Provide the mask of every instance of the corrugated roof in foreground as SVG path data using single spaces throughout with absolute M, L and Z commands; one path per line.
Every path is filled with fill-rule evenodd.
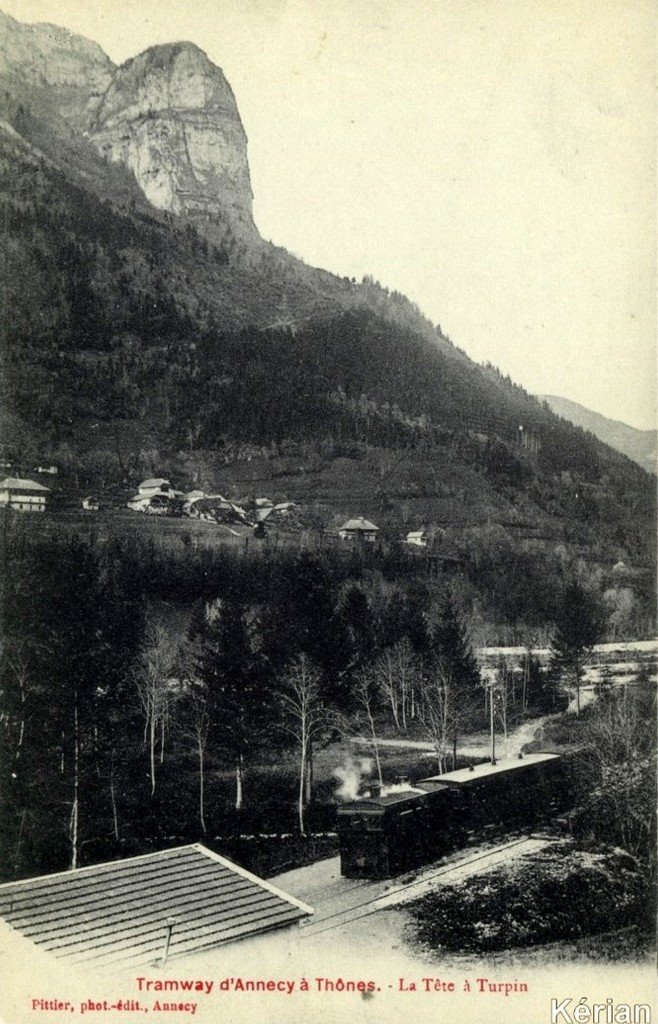
M 128 966 L 155 962 L 163 957 L 170 922 L 172 927 L 168 958 L 191 954 L 277 928 L 286 927 L 313 913 L 307 905 L 204 847 L 196 844 L 70 871 L 0 885 L 0 916 L 19 932 L 58 958 L 67 958 L 93 967 L 109 965 Z

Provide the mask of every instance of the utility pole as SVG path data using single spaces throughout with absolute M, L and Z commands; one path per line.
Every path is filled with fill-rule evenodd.
M 491 764 L 496 765 L 495 746 L 494 706 L 494 681 L 492 678 L 488 684 L 489 692 L 490 718 L 490 730 L 491 752 Z

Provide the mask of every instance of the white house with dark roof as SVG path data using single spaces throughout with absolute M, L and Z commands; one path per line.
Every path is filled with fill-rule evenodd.
M 368 543 L 374 543 L 379 529 L 376 525 L 362 517 L 347 520 L 339 529 L 339 536 L 342 540 L 353 541 L 362 541 Z
M 47 497 L 50 492 L 49 488 L 28 479 L 7 477 L 0 482 L 0 507 L 4 506 L 18 511 L 39 512 L 45 511 Z
M 173 493 L 173 489 L 168 479 L 162 478 L 149 478 L 140 483 L 138 490 L 138 494 L 142 497 L 152 497 L 156 495 Z
M 57 959 L 89 969 L 118 970 L 157 965 L 263 935 L 294 929 L 314 912 L 308 905 L 201 845 L 196 844 L 0 885 L 0 918 L 20 935 Z
M 428 541 L 426 530 L 420 530 L 418 531 L 410 531 L 406 537 L 406 543 L 413 546 L 420 547 L 427 547 Z

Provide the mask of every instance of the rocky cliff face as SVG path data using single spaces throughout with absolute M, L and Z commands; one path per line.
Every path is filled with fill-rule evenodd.
M 97 109 L 88 131 L 89 137 L 107 158 L 123 162 L 132 170 L 146 196 L 154 206 L 178 213 L 201 213 L 211 215 L 221 211 L 241 233 L 253 230 L 252 195 L 247 157 L 247 141 L 232 91 L 222 72 L 195 45 L 185 43 L 154 47 L 118 68 Z
M 40 104 L 48 114 L 54 111 L 60 114 L 74 130 L 83 128 L 111 81 L 116 68 L 110 59 L 96 43 L 56 26 L 48 24 L 25 25 L 0 12 L 0 74 L 3 86 L 19 101 L 26 104 Z
M 257 236 L 252 215 L 252 195 L 247 155 L 247 141 L 231 88 L 222 73 L 199 48 L 189 42 L 153 47 L 117 68 L 96 44 L 52 25 L 26 26 L 0 13 L 1 85 L 10 86 L 15 99 L 42 108 L 39 113 L 54 111 L 73 131 L 84 134 L 106 159 L 127 165 L 150 202 L 156 207 L 174 212 L 222 220 L 240 237 Z

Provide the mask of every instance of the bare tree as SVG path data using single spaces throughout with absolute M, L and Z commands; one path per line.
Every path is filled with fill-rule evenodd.
M 305 835 L 304 811 L 310 795 L 306 790 L 306 779 L 311 747 L 314 739 L 319 737 L 332 722 L 332 714 L 323 703 L 321 696 L 320 675 L 313 663 L 304 653 L 292 662 L 282 678 L 280 688 L 277 693 L 282 713 L 280 728 L 292 738 L 298 746 L 299 757 L 298 817 L 301 835 Z
M 604 694 L 584 726 L 583 737 L 587 745 L 587 757 L 579 759 L 579 774 L 589 792 L 588 817 L 595 832 L 603 833 L 607 841 L 615 841 L 639 860 L 654 856 L 655 797 L 655 691 L 651 684 L 644 687 L 640 683 L 632 687 L 630 694 L 626 687 Z
M 118 815 L 116 798 L 115 777 L 116 750 L 113 746 L 110 756 L 109 783 L 110 794 L 113 822 L 113 828 L 115 839 L 118 841 L 120 837 Z
M 206 834 L 205 807 L 205 761 L 210 725 L 210 712 L 207 685 L 196 672 L 201 645 L 188 640 L 185 644 L 183 654 L 185 666 L 184 673 L 185 679 L 184 714 L 182 718 L 182 734 L 194 747 L 198 761 L 198 783 L 199 819 L 202 832 Z
M 78 689 L 77 682 L 74 687 L 73 720 L 74 725 L 73 738 L 73 796 L 69 826 L 69 835 L 71 850 L 71 859 L 70 866 L 72 870 L 78 867 L 79 804 L 80 784 L 80 746 Z
M 513 702 L 513 697 L 510 693 L 514 686 L 514 680 L 513 673 L 507 660 L 503 659 L 495 673 L 494 683 L 490 697 L 494 701 L 493 708 L 494 714 L 498 719 L 502 727 L 504 741 L 506 745 L 508 734 L 508 713 L 510 702 L 510 695 Z
M 20 760 L 25 735 L 26 715 L 30 685 L 29 658 L 23 642 L 19 642 L 13 649 L 7 644 L 4 653 L 4 659 L 11 675 L 11 679 L 15 685 L 18 700 L 15 708 L 11 708 L 11 700 L 7 699 L 2 703 L 7 705 L 0 714 L 0 721 L 3 725 L 9 741 L 13 744 L 13 756 L 14 766 Z M 3 693 L 3 697 L 9 696 Z
M 400 730 L 400 719 L 398 709 L 398 697 L 395 674 L 394 659 L 392 648 L 386 648 L 377 661 L 375 665 L 375 669 L 381 691 L 386 697 L 390 706 L 396 729 Z
M 159 734 L 160 740 L 160 760 L 162 764 L 164 753 L 165 732 L 173 703 L 180 697 L 180 688 L 175 677 L 178 661 L 179 647 L 174 637 L 160 624 L 151 623 L 147 628 L 144 642 L 134 667 L 133 674 L 137 694 L 144 720 L 144 744 L 148 743 L 150 768 L 151 794 L 156 792 L 156 749 Z
M 417 671 L 412 647 L 409 639 L 405 637 L 393 646 L 385 649 L 375 664 L 375 669 L 379 687 L 390 705 L 396 728 L 406 731 L 408 717 L 415 717 L 415 683 Z
M 420 697 L 420 707 L 419 716 L 424 731 L 434 748 L 440 773 L 444 772 L 446 768 L 447 747 L 451 724 L 450 704 L 452 696 L 452 676 L 449 667 L 440 660 L 429 672 L 421 674 L 419 681 Z
M 204 799 L 205 791 L 205 755 L 207 747 L 209 724 L 209 717 L 207 696 L 204 684 L 194 681 L 188 694 L 188 703 L 190 711 L 190 725 L 196 748 L 198 761 L 199 799 L 199 817 L 201 828 L 205 835 L 206 829 Z
M 375 760 L 380 784 L 383 785 L 383 781 L 379 751 L 378 740 L 374 717 L 380 695 L 377 672 L 370 669 L 362 669 L 356 676 L 353 689 L 353 696 L 357 706 L 357 719 L 365 718 L 370 736 L 370 743 Z

